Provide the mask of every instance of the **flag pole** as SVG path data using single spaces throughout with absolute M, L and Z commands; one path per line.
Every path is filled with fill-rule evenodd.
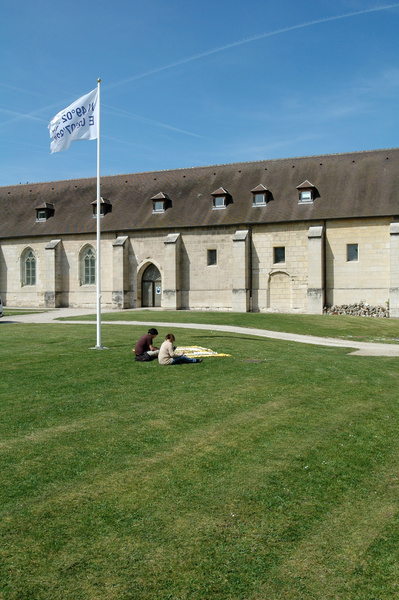
M 97 148 L 97 213 L 96 217 L 97 229 L 97 246 L 96 269 L 97 299 L 97 343 L 95 349 L 103 349 L 101 341 L 101 228 L 100 224 L 101 204 L 100 172 L 100 116 L 101 112 L 100 99 L 100 85 L 101 81 L 100 77 L 97 81 L 98 87 L 98 125 Z
M 101 342 L 101 230 L 100 226 L 101 204 L 100 177 L 100 87 L 101 79 L 98 77 L 96 89 L 83 96 L 53 117 L 48 126 L 52 141 L 50 145 L 51 153 L 68 149 L 71 142 L 80 139 L 90 140 L 97 139 L 97 194 L 96 198 L 97 212 L 96 216 L 97 234 L 96 274 L 97 334 L 97 345 L 92 349 L 104 349 Z M 89 271 L 89 279 L 91 282 L 91 275 Z

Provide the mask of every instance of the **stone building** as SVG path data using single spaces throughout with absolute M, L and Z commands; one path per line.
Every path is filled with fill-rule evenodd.
M 101 177 L 101 268 L 102 306 L 121 308 L 157 306 L 169 309 L 296 312 L 321 315 L 324 305 L 364 302 L 374 305 L 390 306 L 391 316 L 399 317 L 399 149 L 262 161 Z M 5 305 L 25 307 L 96 307 L 96 182 L 95 178 L 0 187 L 0 291 Z

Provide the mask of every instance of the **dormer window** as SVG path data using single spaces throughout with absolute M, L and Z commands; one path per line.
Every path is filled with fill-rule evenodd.
M 217 209 L 221 209 L 226 207 L 226 200 L 225 196 L 218 196 L 214 198 L 214 208 Z
M 312 195 L 312 191 L 310 190 L 299 191 L 299 198 L 301 202 L 310 202 L 313 200 Z
M 232 200 L 232 198 L 228 191 L 221 187 L 219 189 L 212 193 L 213 199 L 213 209 L 225 209 L 228 203 L 229 204 Z
M 314 185 L 307 180 L 297 187 L 298 193 L 299 195 L 298 200 L 300 204 L 309 204 L 313 202 L 317 194 L 317 191 Z
M 55 211 L 54 206 L 52 203 L 43 202 L 41 205 L 35 208 L 36 212 L 36 222 L 44 222 L 49 218 L 53 216 Z
M 162 201 L 158 200 L 160 201 L 155 201 L 153 204 L 153 212 L 164 212 L 165 208 L 164 207 L 164 201 Z
M 257 193 L 258 194 L 254 194 L 253 199 L 253 205 L 255 206 L 259 206 L 266 205 L 266 199 L 265 194 L 261 194 Z
M 162 192 L 160 192 L 160 193 L 153 197 L 151 199 L 153 203 L 153 207 L 152 212 L 157 214 L 165 212 L 166 209 L 171 205 L 171 201 L 168 195 Z
M 254 188 L 251 192 L 253 196 L 253 206 L 255 207 L 262 206 L 266 206 L 267 202 L 268 191 L 266 187 L 262 184 L 261 184 Z
M 112 212 L 112 205 L 109 200 L 106 199 L 101 197 L 100 200 L 100 217 L 102 217 L 107 214 L 107 213 Z M 93 218 L 97 216 L 97 200 L 96 200 L 91 203 L 91 204 L 93 208 Z

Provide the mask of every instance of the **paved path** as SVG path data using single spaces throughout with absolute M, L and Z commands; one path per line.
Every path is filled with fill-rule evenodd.
M 102 326 L 108 326 L 113 324 L 124 325 L 138 325 L 172 329 L 180 328 L 218 331 L 238 333 L 252 336 L 269 338 L 323 346 L 341 347 L 353 349 L 352 355 L 365 356 L 376 356 L 399 357 L 399 344 L 392 344 L 372 343 L 353 341 L 336 338 L 330 338 L 279 332 L 261 329 L 219 325 L 176 323 L 161 323 L 156 321 L 156 311 L 149 312 L 149 317 L 151 313 L 154 318 L 146 322 L 140 321 L 102 321 Z M 36 312 L 24 315 L 13 315 L 9 317 L 4 317 L 0 320 L 0 324 L 13 323 L 34 323 L 85 324 L 89 323 L 96 325 L 94 321 L 85 321 L 84 317 L 93 314 L 93 309 L 84 309 L 63 308 L 52 310 L 48 312 Z M 57 321 L 58 317 L 83 317 L 80 321 Z M 103 309 L 102 313 L 117 313 L 114 309 Z M 120 311 L 122 315 L 127 311 Z

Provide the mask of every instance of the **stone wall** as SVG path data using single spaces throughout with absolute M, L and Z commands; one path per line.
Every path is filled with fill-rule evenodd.
M 253 300 L 252 307 L 254 311 L 267 312 L 307 312 L 308 252 L 308 223 L 284 223 L 284 224 L 260 225 L 252 228 L 252 274 Z M 275 247 L 285 247 L 285 263 L 274 263 L 274 251 Z
M 54 251 L 56 256 L 52 267 L 53 273 L 47 272 L 49 265 L 48 256 L 49 250 L 45 248 L 53 241 L 49 238 L 24 238 L 17 240 L 8 240 L 2 243 L 2 254 L 4 265 L 0 279 L 2 295 L 7 306 L 33 307 L 49 307 L 48 297 L 49 293 L 57 295 L 59 306 L 84 307 L 95 307 L 97 295 L 96 285 L 82 285 L 82 266 L 79 258 L 82 250 L 89 244 L 96 250 L 96 242 L 95 235 L 91 234 L 86 236 L 72 236 L 61 238 Z M 112 242 L 115 237 L 105 233 L 101 239 L 101 260 L 102 304 L 106 306 L 112 306 Z M 34 253 L 36 260 L 36 285 L 24 285 L 22 274 L 23 266 L 21 262 L 25 251 L 30 247 Z M 51 285 L 49 290 L 49 280 Z
M 397 317 L 399 302 L 393 302 L 391 295 L 399 289 L 398 276 L 399 224 L 391 224 L 386 217 L 380 219 L 336 220 L 310 226 L 305 222 L 253 225 L 249 227 L 210 227 L 183 228 L 178 232 L 174 230 L 149 230 L 101 234 L 101 304 L 108 307 L 138 308 L 142 306 L 141 291 L 141 278 L 147 266 L 152 263 L 160 270 L 165 295 L 160 303 L 162 307 L 200 310 L 224 310 L 264 312 L 295 312 L 321 314 L 324 302 L 329 308 L 324 310 L 324 314 L 360 314 L 366 316 L 389 316 L 389 311 L 383 307 L 390 300 L 391 317 Z M 0 292 L 7 306 L 57 306 L 96 307 L 96 285 L 82 285 L 82 251 L 88 243 L 96 250 L 96 235 L 83 233 L 79 235 L 65 235 L 55 239 L 44 237 L 2 240 L 0 244 Z M 36 255 L 36 286 L 24 285 L 21 274 L 21 259 L 28 246 Z M 355 261 L 348 261 L 347 244 L 358 244 L 359 258 Z M 275 263 L 275 247 L 285 247 L 285 261 Z M 208 250 L 215 251 L 216 260 L 209 264 Z M 324 247 L 326 254 L 326 274 L 324 278 Z M 176 243 L 165 243 L 167 239 L 176 238 Z M 393 253 L 389 245 L 395 243 Z
M 360 302 L 355 304 L 347 305 L 336 305 L 329 307 L 325 307 L 322 314 L 329 315 L 345 315 L 367 317 L 372 317 L 389 318 L 389 308 L 380 306 L 372 306 L 366 303 Z
M 389 233 L 390 219 L 386 218 L 339 220 L 326 222 L 326 304 L 330 306 L 334 305 L 355 304 L 361 299 L 374 306 L 384 306 L 389 299 L 390 279 L 390 240 Z M 348 244 L 358 244 L 358 260 L 348 261 L 347 250 Z
M 188 229 L 182 231 L 182 239 L 180 257 L 181 308 L 197 310 L 232 310 L 233 270 L 233 237 L 237 228 L 215 228 L 205 229 Z M 216 250 L 216 264 L 208 265 L 208 250 Z

